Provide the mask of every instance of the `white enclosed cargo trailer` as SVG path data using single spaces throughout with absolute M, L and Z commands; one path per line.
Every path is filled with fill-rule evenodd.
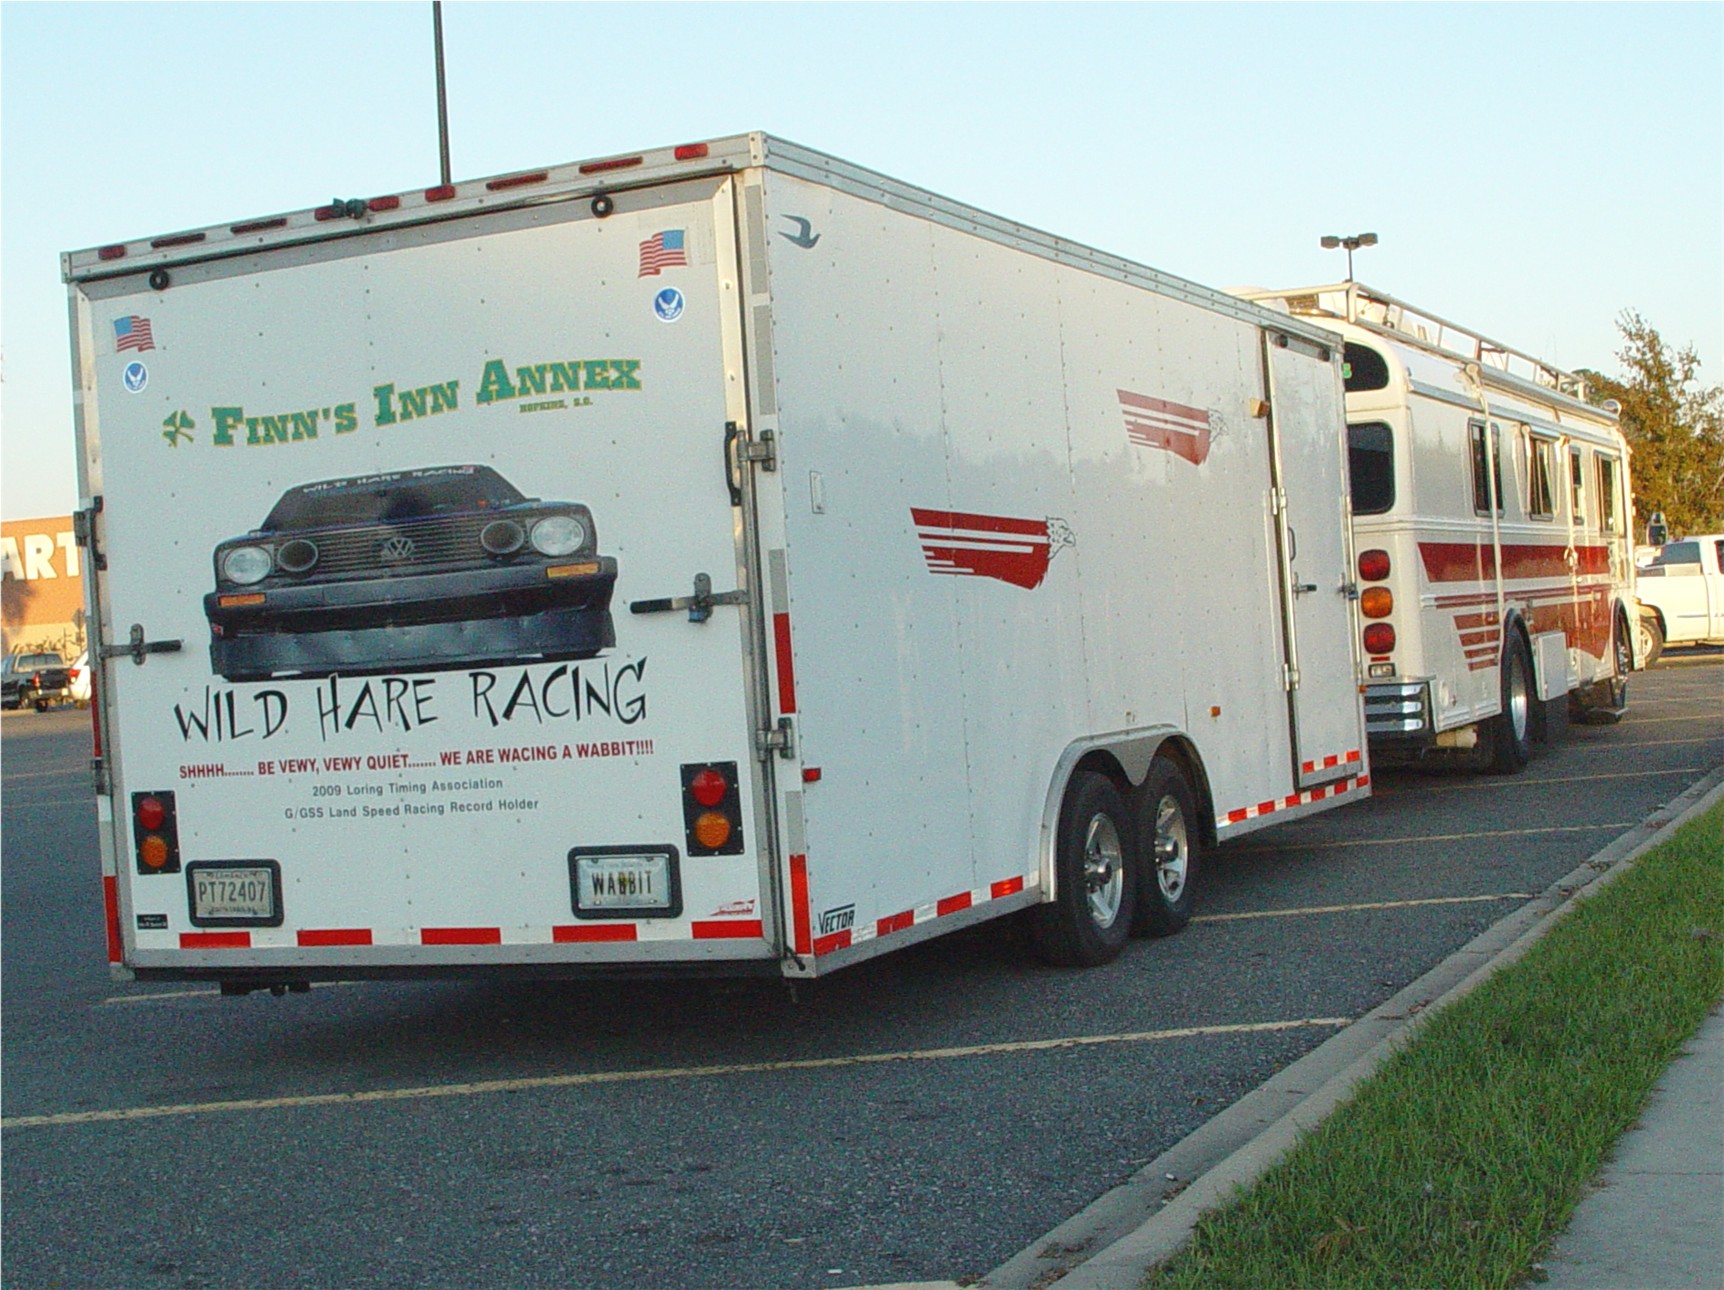
M 808 977 L 980 920 L 1028 908 L 1042 950 L 1056 962 L 1103 962 L 1128 933 L 1183 926 L 1201 846 L 1368 792 L 1345 513 L 1341 349 L 1332 332 L 979 212 L 809 150 L 756 134 L 304 211 L 68 254 L 90 621 L 101 650 L 98 769 L 112 962 L 120 976 L 217 979 L 234 990 L 366 975 L 757 968 Z

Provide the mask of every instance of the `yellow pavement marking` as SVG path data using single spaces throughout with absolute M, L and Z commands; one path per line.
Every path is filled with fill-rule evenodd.
M 1454 784 L 1421 784 L 1412 789 L 1398 789 L 1394 791 L 1444 792 L 1588 782 L 1605 780 L 1646 778 L 1703 773 L 1703 767 L 1680 767 L 1668 769 L 1558 777 L 1543 777 L 1521 776 L 1482 778 Z
M 223 997 L 218 989 L 205 989 L 166 991 L 120 996 L 111 996 L 100 1000 L 100 1006 L 142 1004 L 193 998 L 219 999 Z M 319 989 L 354 985 L 359 983 L 349 981 L 312 982 L 310 988 Z M 260 989 L 267 992 L 267 986 Z
M 64 769 L 8 773 L 4 775 L 4 781 L 8 783 L 19 780 L 77 775 L 89 776 L 91 772 L 87 764 L 81 766 L 71 767 Z
M 913 1061 L 930 1061 L 1227 1035 L 1277 1032 L 1308 1028 L 1341 1028 L 1351 1024 L 1353 1018 L 1319 1017 L 1280 1021 L 1215 1025 L 1159 1030 L 795 1060 L 601 1072 L 352 1092 L 206 1102 L 0 1118 L 0 1129 L 9 1129 L 128 1121 L 211 1113 L 270 1110 L 419 1100 L 598 1085 L 764 1073 L 820 1070 Z
M 1688 716 L 1679 716 L 1656 718 L 1627 717 L 1619 724 L 1626 725 L 1635 725 L 1666 724 L 1680 722 L 1703 721 L 1720 722 L 1720 714 L 1715 712 Z
M 1719 735 L 1708 738 L 1634 741 L 1617 741 L 1593 743 L 1571 743 L 1570 747 L 1576 751 L 1589 752 L 1613 752 L 1626 748 L 1646 748 L 1682 746 L 1715 743 Z
M 1393 909 L 1533 899 L 1531 893 L 1512 892 L 1498 894 L 1376 902 L 1363 902 L 1339 905 L 1283 908 L 1279 909 L 1193 916 L 1191 922 L 1221 922 Z
M 1387 838 L 1290 842 L 1277 846 L 1263 845 L 1228 848 L 1230 854 L 1316 849 L 1397 845 L 1412 843 L 1443 842 L 1485 838 L 1530 836 L 1543 834 L 1614 830 L 1624 830 L 1636 827 L 1638 822 L 1574 826 L 1560 826 L 1433 835 L 1421 835 Z

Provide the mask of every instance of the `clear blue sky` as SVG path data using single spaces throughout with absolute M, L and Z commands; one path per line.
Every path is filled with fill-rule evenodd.
M 1696 346 L 1707 384 L 1724 383 L 1724 6 L 1717 4 L 518 4 L 444 4 L 454 176 L 471 178 L 760 128 L 1024 222 L 1212 286 L 1296 286 L 1342 278 L 1343 255 L 1318 248 L 1320 234 L 1377 231 L 1382 243 L 1357 257 L 1360 279 L 1566 367 L 1617 371 L 1617 315 L 1635 308 L 1673 344 Z M 58 252 L 434 183 L 437 157 L 430 3 L 85 4 L 8 2 L 0 11 L 0 286 L 3 290 L 3 513 L 8 519 L 66 513 L 76 502 L 65 298 Z

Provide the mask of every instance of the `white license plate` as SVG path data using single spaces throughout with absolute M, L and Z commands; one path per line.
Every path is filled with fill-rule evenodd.
M 670 909 L 673 899 L 669 856 L 662 853 L 581 855 L 576 858 L 578 905 L 582 911 L 611 910 Z
M 252 867 L 227 867 L 212 869 L 194 869 L 190 875 L 194 919 L 241 919 L 267 921 L 276 917 L 273 871 L 268 866 Z

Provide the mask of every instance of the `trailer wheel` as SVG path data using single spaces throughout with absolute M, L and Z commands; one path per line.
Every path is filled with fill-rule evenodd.
M 1201 846 L 1201 834 L 1193 792 L 1183 772 L 1171 759 L 1157 756 L 1135 798 L 1136 818 L 1143 859 L 1133 934 L 1162 937 L 1182 931 L 1191 917 Z
M 1056 834 L 1056 896 L 1053 902 L 1035 907 L 1030 929 L 1037 950 L 1042 959 L 1056 966 L 1096 966 L 1113 960 L 1123 948 L 1132 928 L 1138 887 L 1132 816 L 1120 792 L 1107 777 L 1094 771 L 1078 771 L 1068 784 Z
M 1518 632 L 1510 630 L 1506 643 L 1500 671 L 1501 685 L 1501 712 L 1488 723 L 1491 760 L 1488 768 L 1494 773 L 1516 773 L 1527 765 L 1531 757 L 1533 701 L 1531 664 L 1526 644 Z

